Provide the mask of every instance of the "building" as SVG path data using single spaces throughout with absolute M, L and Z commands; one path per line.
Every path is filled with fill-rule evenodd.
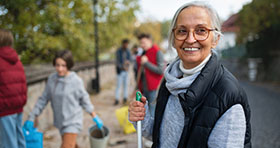
M 233 14 L 233 15 L 229 17 L 226 21 L 223 22 L 222 26 L 222 30 L 223 36 L 221 36 L 220 40 L 217 47 L 216 48 L 217 51 L 220 52 L 223 50 L 230 48 L 235 46 L 236 44 L 235 40 L 236 40 L 237 33 L 239 30 L 239 28 L 236 23 L 238 18 L 238 14 Z

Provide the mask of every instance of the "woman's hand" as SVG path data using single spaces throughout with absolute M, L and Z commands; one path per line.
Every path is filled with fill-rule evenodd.
M 34 122 L 29 120 L 26 120 L 23 127 L 28 131 L 32 131 L 34 128 Z
M 92 120 L 96 123 L 98 128 L 101 129 L 102 129 L 103 125 L 103 121 L 100 119 L 98 115 L 95 114 L 97 113 L 93 112 L 91 114 L 92 116 Z
M 140 121 L 140 120 L 144 120 L 145 114 L 145 110 L 146 112 L 144 105 L 145 107 L 146 101 L 146 97 L 142 96 L 141 101 L 140 103 L 140 101 L 136 101 L 136 100 L 131 102 L 129 106 L 129 120 L 133 122 Z

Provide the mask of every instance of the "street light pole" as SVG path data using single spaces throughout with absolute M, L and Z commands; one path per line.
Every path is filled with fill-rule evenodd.
M 97 17 L 98 19 L 97 14 L 97 6 L 98 0 L 93 0 L 93 4 L 94 16 L 94 29 L 95 45 L 95 63 L 96 77 L 94 81 L 93 82 L 93 88 L 95 89 L 96 93 L 99 93 L 100 89 L 99 80 L 99 74 L 98 70 L 99 66 L 98 53 L 99 55 L 99 49 L 98 42 L 99 44 L 98 37 L 98 26 Z

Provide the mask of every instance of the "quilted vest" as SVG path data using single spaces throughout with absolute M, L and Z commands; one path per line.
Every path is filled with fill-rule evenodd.
M 211 58 L 191 85 L 186 92 L 178 95 L 182 107 L 185 115 L 190 120 L 185 120 L 185 123 L 188 122 L 184 127 L 178 146 L 178 148 L 208 148 L 207 144 L 209 136 L 217 121 L 229 108 L 236 104 L 241 104 L 244 110 L 245 115 L 246 119 L 246 129 L 244 147 L 247 148 L 251 148 L 251 138 L 250 115 L 250 110 L 248 102 L 247 97 L 243 89 L 239 86 L 238 82 L 232 74 L 224 67 L 218 62 L 216 55 L 213 54 Z M 155 114 L 155 120 L 153 130 L 153 144 L 152 148 L 157 148 L 159 143 L 160 129 L 161 124 L 164 112 L 170 93 L 165 85 L 166 81 L 164 80 L 161 85 L 158 93 L 156 109 Z

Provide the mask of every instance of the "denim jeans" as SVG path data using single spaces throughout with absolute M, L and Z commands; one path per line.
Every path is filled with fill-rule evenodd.
M 22 124 L 21 126 L 22 120 L 22 113 L 18 113 L 16 114 L 9 115 L 1 117 L 0 118 L 0 148 L 25 148 L 25 141 L 24 136 L 22 130 Z
M 129 79 L 128 72 L 126 71 L 121 71 L 117 76 L 117 85 L 115 95 L 116 100 L 119 100 L 120 96 L 121 85 L 123 85 L 123 97 L 127 99 L 128 97 L 128 83 Z
M 146 97 L 148 101 L 149 111 L 151 116 L 154 117 L 156 105 L 157 90 L 151 91 L 147 91 L 143 90 L 143 93 L 145 97 Z

